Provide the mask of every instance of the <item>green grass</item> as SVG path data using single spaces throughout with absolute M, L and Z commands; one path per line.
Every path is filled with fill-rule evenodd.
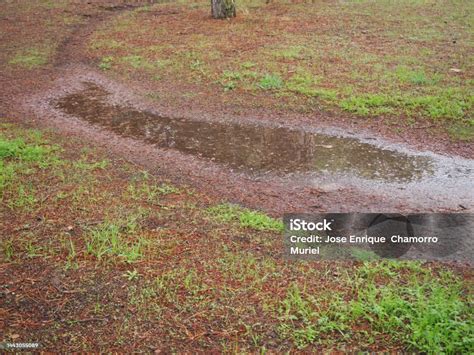
M 284 83 L 281 77 L 277 74 L 265 74 L 261 79 L 258 84 L 258 87 L 264 90 L 275 90 L 280 89 L 282 88 Z
M 359 279 L 356 284 L 358 291 L 358 297 L 350 305 L 352 314 L 357 320 L 362 319 L 370 324 L 374 330 L 390 334 L 408 344 L 410 348 L 429 353 L 470 353 L 474 348 L 474 316 L 473 299 L 469 296 L 464 296 L 461 290 L 461 281 L 449 272 L 444 272 L 436 279 L 430 272 L 424 272 L 418 268 L 412 271 L 401 266 L 396 263 L 383 263 L 376 266 L 365 264 L 359 271 Z M 384 274 L 390 277 L 390 281 L 382 287 L 375 282 L 375 278 Z M 403 278 L 399 273 L 408 271 L 410 275 L 402 285 L 398 281 Z
M 408 67 L 404 66 L 400 66 L 396 68 L 395 75 L 401 83 L 407 83 L 416 85 L 421 86 L 431 84 L 437 84 L 441 80 L 438 75 L 434 75 L 430 79 L 423 69 L 417 70 L 413 70 Z
M 286 296 L 281 302 L 279 309 L 279 315 L 280 323 L 279 330 L 282 336 L 291 338 L 297 348 L 302 349 L 317 341 L 322 337 L 327 337 L 332 333 L 337 332 L 348 337 L 349 323 L 350 316 L 347 307 L 340 294 L 334 293 L 325 298 L 309 295 L 296 284 L 293 284 L 288 288 Z
M 15 55 L 9 62 L 10 65 L 19 66 L 29 69 L 37 68 L 45 65 L 48 63 L 50 54 L 48 50 L 36 48 L 30 48 L 32 49 L 27 49 Z
M 315 87 L 318 81 L 311 73 L 303 69 L 291 76 L 291 78 L 287 81 L 286 86 L 289 91 L 294 92 L 308 96 L 317 96 L 317 91 Z
M 103 70 L 109 70 L 111 69 L 114 62 L 114 57 L 110 56 L 107 56 L 102 58 L 100 63 L 99 64 L 99 68 Z
M 128 263 L 132 263 L 140 260 L 143 256 L 147 241 L 139 236 L 140 232 L 139 227 L 135 219 L 131 218 L 125 221 L 119 221 L 105 222 L 96 228 L 90 230 L 86 238 L 86 249 L 87 253 L 93 255 L 100 261 L 112 257 L 117 257 Z
M 131 198 L 136 201 L 146 201 L 152 204 L 159 204 L 160 197 L 171 194 L 179 194 L 181 191 L 176 187 L 170 184 L 164 183 L 160 185 L 154 185 L 146 181 L 139 182 L 135 181 L 130 184 L 127 189 L 127 192 Z
M 11 138 L 4 136 L 0 131 L 0 198 L 3 198 L 5 191 L 9 189 L 14 192 L 11 200 L 6 202 L 11 208 L 31 206 L 35 202 L 34 189 L 31 184 L 22 184 L 15 183 L 21 176 L 33 174 L 38 169 L 46 169 L 60 162 L 57 156 L 58 147 L 49 144 L 43 139 L 38 131 L 31 131 L 26 140 L 22 138 Z
M 291 46 L 289 47 L 272 51 L 272 55 L 278 58 L 291 59 L 299 59 L 303 50 L 304 49 L 300 46 Z
M 291 77 L 286 83 L 286 89 L 293 93 L 301 94 L 308 97 L 314 97 L 318 98 L 327 102 L 335 102 L 338 97 L 337 92 L 334 90 L 322 88 L 318 86 L 319 78 L 316 77 L 303 69 L 300 69 L 298 72 L 291 76 Z
M 340 107 L 345 110 L 355 113 L 362 116 L 387 114 L 399 111 L 405 112 L 412 115 L 416 112 L 433 119 L 450 118 L 453 120 L 460 120 L 471 109 L 472 105 L 473 97 L 464 97 L 462 93 L 452 88 L 446 88 L 443 93 L 436 95 L 411 96 L 408 94 L 400 92 L 392 95 L 384 94 L 367 94 L 359 96 L 352 96 L 340 102 Z
M 348 280 L 349 294 L 355 295 L 351 301 L 344 300 L 345 292 L 333 292 L 329 294 L 310 294 L 296 284 L 292 284 L 287 291 L 286 297 L 281 301 L 279 309 L 280 329 L 282 335 L 290 338 L 300 349 L 314 343 L 323 341 L 336 332 L 344 339 L 354 338 L 353 327 L 358 324 L 366 324 L 369 328 L 373 343 L 378 334 L 390 334 L 395 340 L 407 345 L 407 349 L 433 354 L 444 353 L 450 354 L 471 352 L 474 348 L 474 316 L 472 295 L 463 295 L 461 280 L 449 272 L 442 272 L 439 276 L 435 276 L 432 271 L 421 268 L 418 263 L 412 262 L 385 261 L 374 263 L 365 262 Z
M 138 55 L 130 55 L 120 58 L 120 60 L 124 63 L 125 63 L 130 66 L 134 69 L 152 69 L 154 68 L 154 64 L 150 62 L 142 56 Z
M 221 76 L 220 81 L 220 82 L 223 87 L 225 91 L 228 91 L 236 89 L 238 84 L 236 83 L 242 80 L 244 76 L 244 74 L 238 71 L 236 71 L 224 70 Z
M 78 169 L 84 172 L 87 171 L 102 170 L 106 169 L 109 164 L 109 160 L 105 160 L 94 162 L 90 162 L 85 158 L 82 159 L 77 161 L 73 163 L 73 166 Z
M 222 204 L 208 208 L 208 214 L 217 221 L 226 223 L 231 222 L 238 222 L 241 227 L 262 231 L 283 231 L 283 223 L 280 221 L 272 218 L 263 213 L 256 211 L 254 211 L 230 204 Z
M 90 43 L 90 47 L 94 49 L 119 49 L 124 47 L 124 46 L 121 41 L 104 39 L 105 40 L 99 40 L 93 41 Z

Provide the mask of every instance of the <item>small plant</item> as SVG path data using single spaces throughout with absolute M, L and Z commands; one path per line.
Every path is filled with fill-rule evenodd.
M 15 178 L 19 176 L 32 174 L 36 168 L 43 169 L 59 163 L 59 160 L 55 153 L 59 149 L 55 146 L 49 146 L 36 131 L 29 131 L 28 138 L 28 142 L 23 139 L 6 139 L 0 136 L 0 198 L 2 198 L 6 190 L 10 188 L 13 196 L 6 204 L 11 208 L 23 208 L 28 209 L 34 205 L 36 201 L 34 184 L 14 184 Z
M 235 205 L 227 204 L 221 204 L 208 209 L 208 213 L 218 221 L 225 222 L 238 221 L 241 227 L 250 228 L 257 230 L 278 231 L 283 231 L 283 223 L 270 217 L 263 213 L 256 211 L 252 211 Z
M 104 160 L 96 162 L 89 162 L 84 158 L 75 162 L 74 162 L 73 166 L 78 169 L 84 171 L 104 170 L 108 165 L 110 163 L 106 160 Z
M 157 190 L 160 194 L 164 195 L 180 193 L 180 190 L 176 187 L 169 184 L 164 183 L 157 187 Z
M 283 81 L 279 75 L 275 74 L 265 74 L 263 78 L 260 81 L 258 85 L 261 89 L 266 90 L 274 90 L 279 89 L 283 87 Z
M 159 195 L 166 195 L 170 194 L 179 193 L 179 189 L 171 185 L 164 183 L 158 186 L 144 182 L 139 184 L 133 183 L 128 186 L 127 191 L 132 199 L 138 201 L 146 201 L 150 203 L 157 203 Z
M 99 64 L 99 68 L 103 70 L 107 70 L 111 69 L 114 59 L 114 57 L 110 56 L 106 56 L 108 57 L 103 57 L 100 63 Z
M 129 240 L 128 231 L 136 231 L 136 226 L 133 221 L 126 223 L 122 228 L 122 225 L 117 223 L 105 222 L 97 228 L 91 230 L 86 238 L 86 249 L 88 253 L 96 257 L 99 261 L 108 256 L 117 256 L 129 263 L 137 262 L 143 255 L 144 243 L 141 239 L 134 241 Z
M 184 276 L 183 281 L 183 285 L 186 290 L 193 296 L 199 295 L 197 294 L 205 289 L 206 288 L 202 285 L 202 281 L 195 270 L 193 269 L 192 269 Z
M 240 72 L 225 70 L 222 75 L 223 79 L 232 80 L 241 80 L 242 76 L 242 75 Z
M 70 238 L 68 239 L 69 243 L 67 245 L 68 249 L 68 253 L 66 263 L 66 267 L 65 265 L 66 270 L 73 269 L 75 269 L 74 270 L 78 268 L 78 265 L 76 261 L 75 262 L 76 256 L 76 250 L 74 244 Z
M 175 302 L 177 298 L 177 294 L 180 283 L 178 282 L 181 275 L 181 270 L 178 269 L 165 272 L 159 276 L 155 278 L 153 284 L 153 288 L 155 292 L 163 296 L 166 301 L 171 302 Z
M 129 281 L 134 281 L 138 279 L 140 275 L 136 269 L 132 270 L 128 270 L 122 275 Z
M 3 251 L 6 261 L 10 261 L 12 260 L 15 253 L 15 251 L 12 240 L 7 240 L 2 242 Z
M 30 258 L 41 256 L 40 251 L 41 253 L 42 248 L 38 246 L 35 245 L 32 240 L 28 240 L 26 247 L 27 256 Z
M 202 67 L 204 64 L 205 63 L 198 59 L 196 59 L 192 61 L 190 66 L 192 70 L 197 70 L 199 71 Z
M 236 89 L 237 85 L 235 82 L 231 81 L 223 83 L 224 91 L 230 91 Z
M 250 69 L 256 66 L 256 63 L 250 61 L 246 61 L 241 64 L 241 67 L 245 69 Z
M 20 184 L 14 187 L 14 191 L 15 195 L 7 201 L 7 205 L 10 209 L 14 210 L 18 209 L 26 211 L 31 211 L 35 205 L 38 201 L 36 194 L 35 188 L 30 184 L 26 185 Z
M 237 87 L 237 83 L 235 82 L 242 80 L 242 75 L 240 72 L 234 71 L 225 70 L 222 75 L 220 81 L 223 87 L 224 87 L 224 91 L 229 91 L 233 90 Z

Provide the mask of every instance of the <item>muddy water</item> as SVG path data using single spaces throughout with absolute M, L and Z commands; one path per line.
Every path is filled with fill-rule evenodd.
M 145 141 L 163 148 L 174 149 L 184 153 L 225 165 L 234 169 L 249 172 L 271 172 L 279 174 L 298 173 L 332 173 L 352 175 L 365 179 L 398 182 L 406 182 L 415 181 L 432 173 L 432 162 L 429 157 L 408 155 L 403 153 L 381 148 L 354 138 L 337 137 L 282 127 L 255 125 L 243 125 L 232 123 L 194 121 L 161 117 L 149 112 L 139 111 L 132 108 L 109 104 L 107 99 L 108 93 L 100 87 L 89 82 L 84 90 L 65 96 L 56 102 L 56 107 L 68 114 L 73 115 L 95 125 L 99 125 L 120 135 Z

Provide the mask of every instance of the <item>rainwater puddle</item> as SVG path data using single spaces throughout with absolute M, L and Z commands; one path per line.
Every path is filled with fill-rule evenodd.
M 111 131 L 121 136 L 141 140 L 159 147 L 173 149 L 183 153 L 214 162 L 242 172 L 288 174 L 299 173 L 332 174 L 352 176 L 366 180 L 385 182 L 404 183 L 413 182 L 435 174 L 434 160 L 430 157 L 421 155 L 411 155 L 401 151 L 391 150 L 352 137 L 339 137 L 292 128 L 266 125 L 200 121 L 162 117 L 147 111 L 140 111 L 130 107 L 109 104 L 107 91 L 93 83 L 87 83 L 84 90 L 65 96 L 55 102 L 55 107 L 66 113 Z

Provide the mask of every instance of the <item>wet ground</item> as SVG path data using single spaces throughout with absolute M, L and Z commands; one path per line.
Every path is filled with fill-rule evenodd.
M 287 186 L 318 187 L 325 191 L 340 191 L 348 187 L 389 197 L 393 201 L 399 200 L 410 206 L 443 207 L 466 210 L 472 209 L 474 164 L 472 160 L 460 158 L 449 158 L 438 154 L 418 152 L 377 139 L 322 132 L 306 127 L 296 127 L 258 122 L 239 122 L 165 117 L 150 110 L 141 109 L 129 104 L 118 104 L 107 89 L 94 81 L 81 83 L 81 88 L 50 101 L 50 105 L 70 117 L 78 118 L 83 122 L 111 133 L 116 136 L 141 142 L 158 150 L 171 151 L 197 161 L 198 166 L 217 165 L 223 174 L 244 174 L 248 180 L 260 181 L 265 180 L 269 183 L 273 180 Z
M 77 116 L 90 123 L 101 126 L 123 136 L 142 140 L 162 148 L 175 149 L 183 153 L 210 160 L 244 172 L 290 174 L 306 173 L 354 175 L 365 179 L 392 182 L 407 182 L 416 181 L 433 174 L 433 162 L 429 157 L 412 156 L 399 152 L 381 148 L 354 138 L 338 137 L 297 129 L 267 125 L 259 125 L 198 121 L 162 117 L 150 112 L 139 111 L 130 107 L 119 107 L 107 103 L 107 91 L 93 83 L 87 83 L 85 90 L 63 97 L 54 105 L 68 114 Z

